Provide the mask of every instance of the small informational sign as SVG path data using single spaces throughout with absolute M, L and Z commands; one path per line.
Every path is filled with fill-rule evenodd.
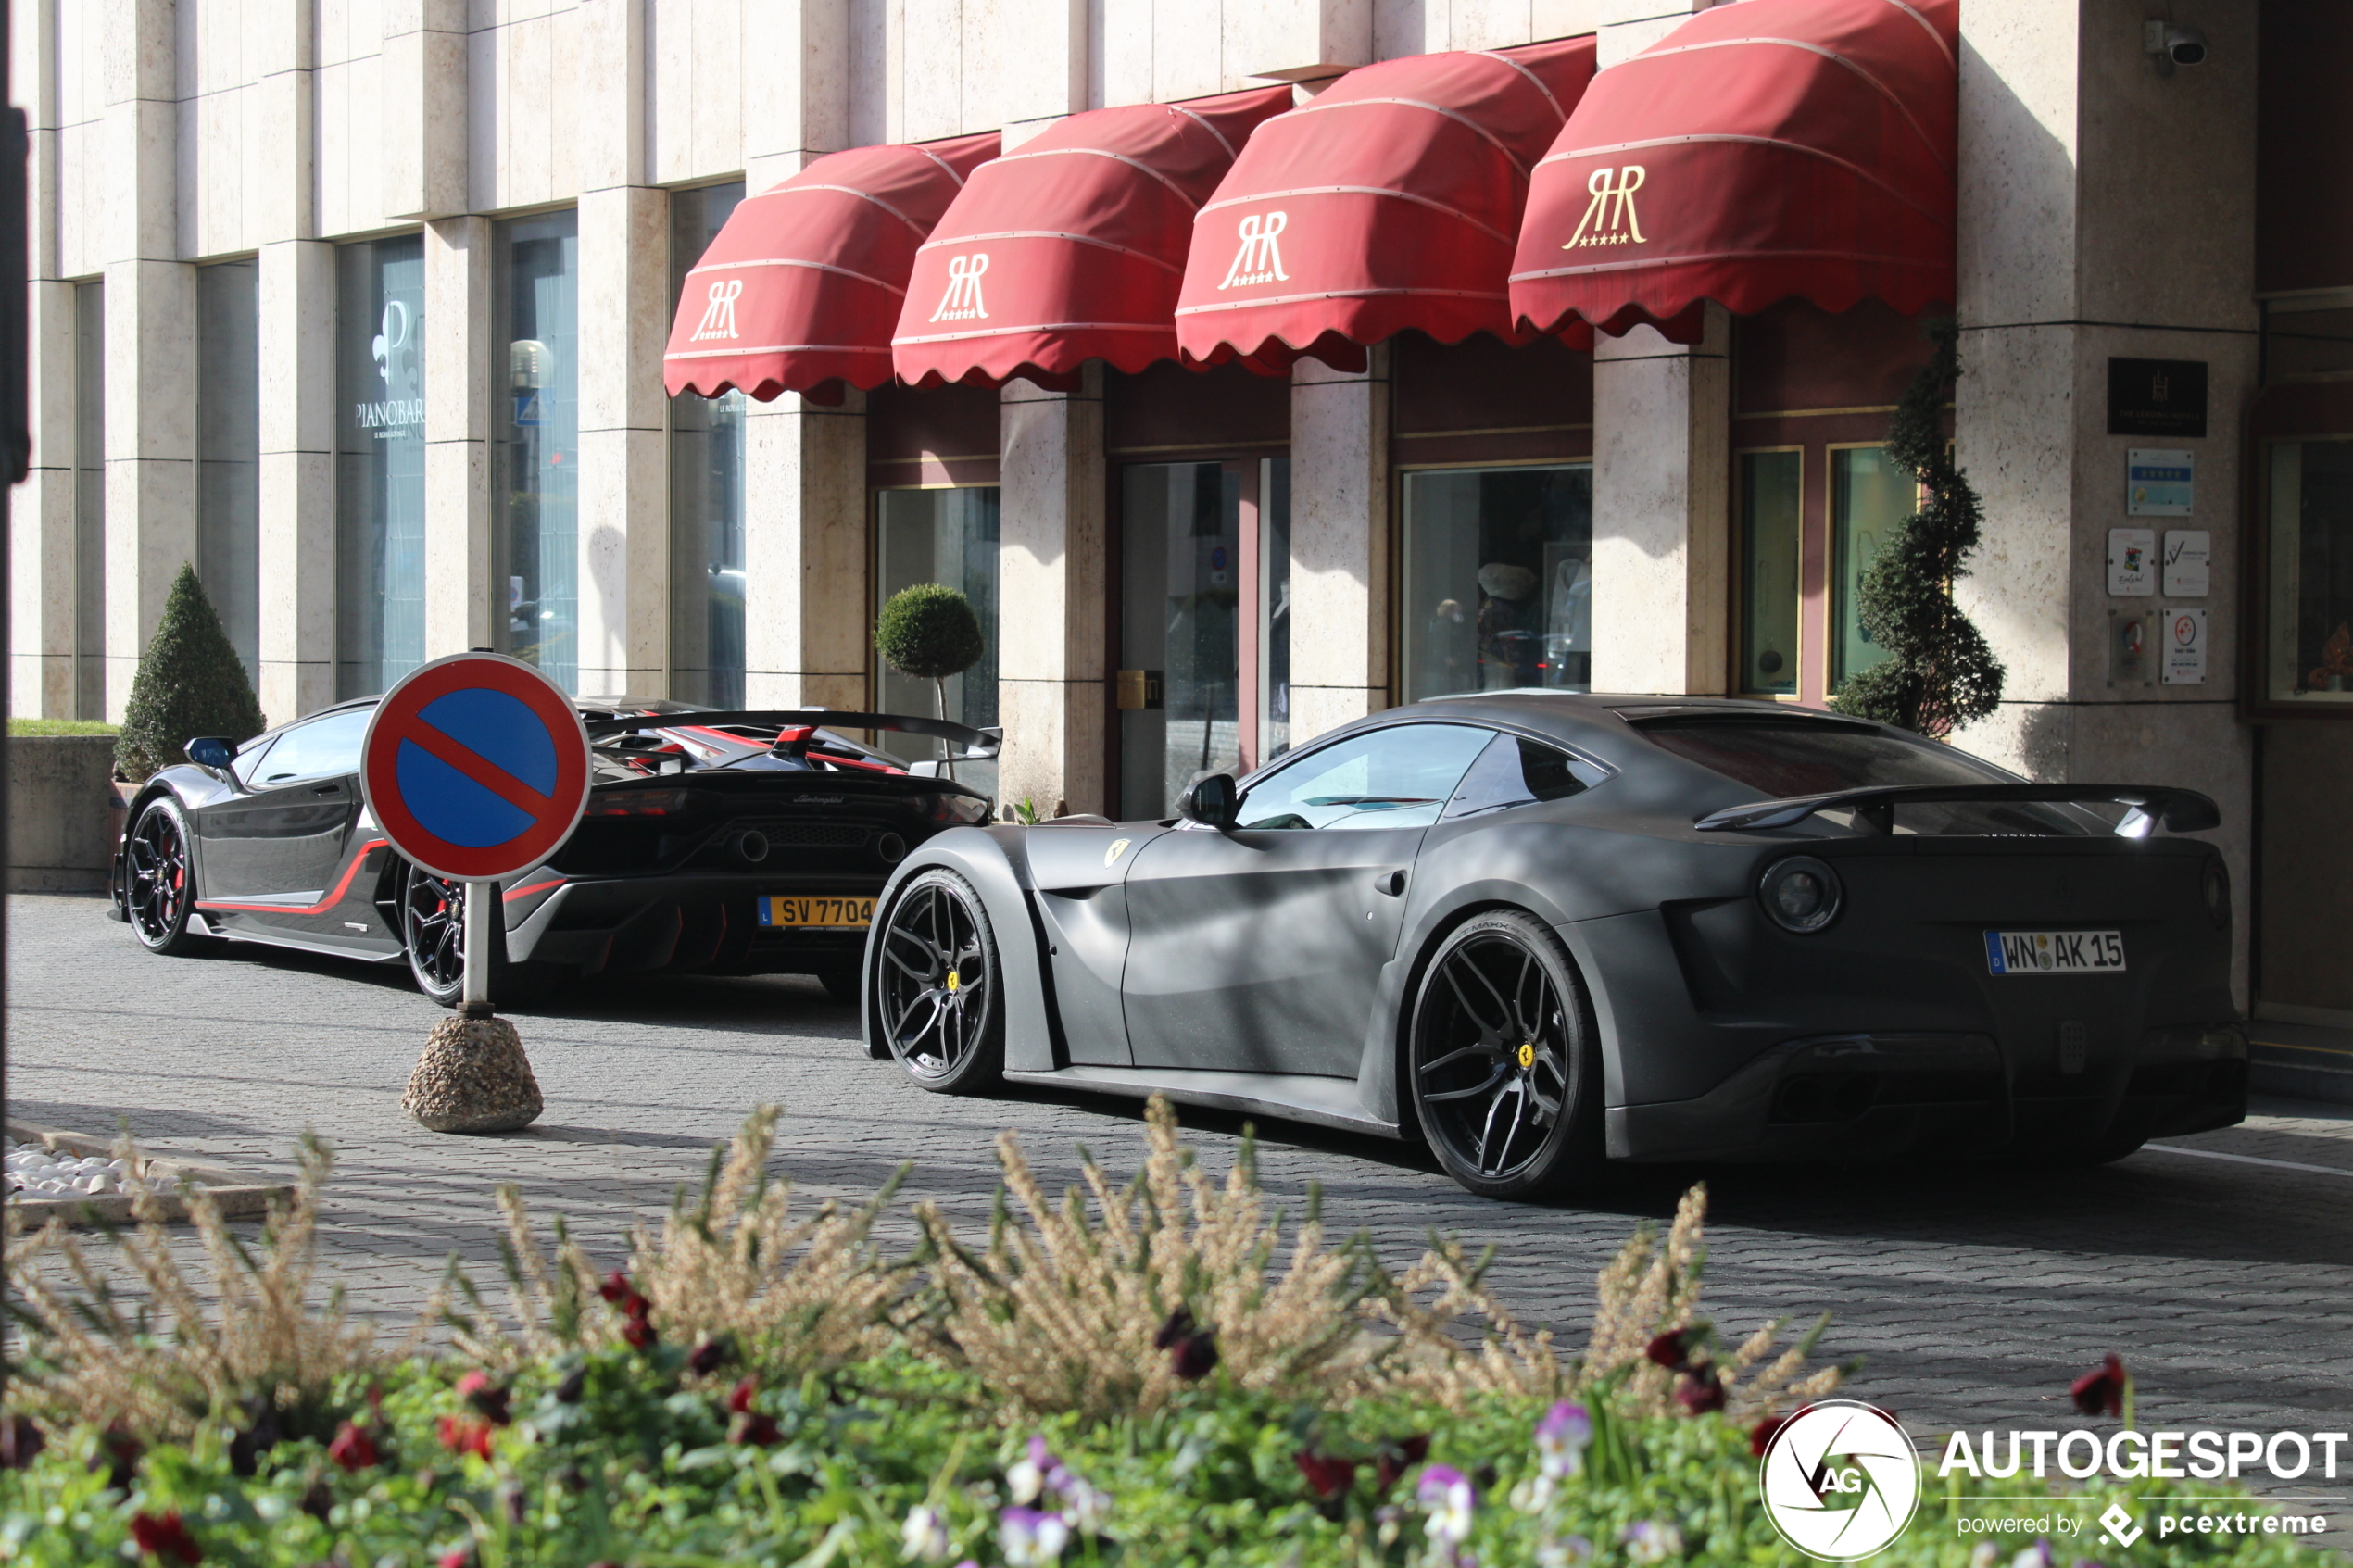
M 2150 596 L 2157 593 L 2156 531 L 2144 528 L 2116 528 L 2108 530 L 2108 594 L 2117 596 Z
M 2184 449 L 2131 449 L 2128 454 L 2128 516 L 2192 516 L 2196 454 Z
M 2201 439 L 2207 437 L 2208 369 L 2207 362 L 2111 358 L 2108 361 L 2108 434 Z
M 519 427 L 536 427 L 543 423 L 541 395 L 537 390 L 513 393 L 514 409 L 513 423 Z
M 2110 659 L 2110 684 L 2145 684 L 2148 657 L 2149 621 L 2145 612 L 2134 611 L 2120 613 L 2111 611 Z
M 2162 593 L 2169 597 L 2200 597 L 2208 594 L 2210 587 L 2211 534 L 2208 531 L 2170 530 L 2162 535 Z
M 2165 684 L 2198 684 L 2207 682 L 2207 608 L 2178 607 L 2164 611 L 2165 650 L 2162 680 Z

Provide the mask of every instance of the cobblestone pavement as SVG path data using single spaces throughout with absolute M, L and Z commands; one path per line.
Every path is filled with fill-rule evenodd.
M 125 1123 L 148 1150 L 283 1173 L 296 1135 L 312 1127 L 336 1148 L 340 1164 L 322 1233 L 329 1267 L 358 1304 L 396 1333 L 410 1323 L 451 1252 L 497 1280 L 494 1185 L 513 1181 L 540 1213 L 565 1213 L 596 1255 L 616 1258 L 629 1225 L 657 1216 L 757 1101 L 784 1107 L 777 1166 L 809 1194 L 860 1196 L 912 1160 L 907 1198 L 930 1197 L 979 1228 L 994 1190 L 993 1133 L 1014 1127 L 1051 1185 L 1072 1178 L 1082 1140 L 1114 1171 L 1131 1169 L 1142 1145 L 1136 1105 L 1028 1093 L 995 1101 L 933 1097 L 861 1051 L 855 1014 L 802 979 L 700 980 L 588 987 L 517 1020 L 548 1105 L 525 1135 L 477 1139 L 428 1135 L 400 1114 L 400 1090 L 438 1010 L 411 989 L 405 972 L 239 946 L 218 957 L 171 960 L 143 954 L 94 897 L 19 897 L 9 900 L 8 1089 L 16 1117 L 101 1135 Z M 1708 1299 L 1718 1323 L 1738 1334 L 1768 1317 L 1834 1313 L 1825 1352 L 1866 1361 L 1852 1390 L 1921 1426 L 2070 1426 L 2066 1384 L 2112 1348 L 2135 1369 L 2142 1426 L 2346 1430 L 2353 1404 L 2353 1109 L 2267 1100 L 2243 1127 L 2178 1140 L 2092 1173 L 2054 1173 L 1939 1159 L 1870 1169 L 1666 1169 L 1637 1172 L 1573 1207 L 1517 1208 L 1468 1198 L 1414 1149 L 1280 1123 L 1262 1127 L 1262 1179 L 1278 1196 L 1322 1183 L 1332 1230 L 1368 1229 L 1392 1263 L 1410 1260 L 1431 1226 L 1496 1248 L 1504 1298 L 1580 1340 L 1595 1272 L 1639 1221 L 1665 1217 L 1692 1179 L 1711 1187 Z M 1189 1110 L 1183 1119 L 1220 1170 L 1240 1122 Z M 2347 1480 L 2306 1485 L 2349 1517 Z

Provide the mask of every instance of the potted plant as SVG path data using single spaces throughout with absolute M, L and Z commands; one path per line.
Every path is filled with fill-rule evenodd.
M 935 682 L 938 719 L 946 720 L 945 679 L 969 670 L 985 653 L 985 637 L 968 597 L 960 590 L 938 583 L 913 584 L 893 595 L 884 605 L 875 623 L 875 645 L 879 654 L 893 668 L 911 677 Z M 948 746 L 947 776 L 953 778 L 954 746 Z

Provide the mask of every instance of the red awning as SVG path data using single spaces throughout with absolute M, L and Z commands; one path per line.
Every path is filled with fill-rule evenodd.
M 840 402 L 843 383 L 872 389 L 893 375 L 889 341 L 916 252 L 973 170 L 1000 151 L 1000 136 L 990 133 L 927 144 L 866 146 L 824 156 L 782 184 L 740 203 L 687 278 L 665 356 L 664 381 L 671 395 L 688 390 L 711 398 L 734 386 L 762 401 L 792 390 L 824 405 Z
M 1178 353 L 1172 319 L 1196 214 L 1258 123 L 1290 107 L 1291 89 L 1282 86 L 1167 105 L 1139 105 L 1076 114 L 976 171 L 918 255 L 892 344 L 898 374 L 910 384 L 998 383 L 1018 375 L 1063 387 L 1090 357 L 1129 372 Z
M 1176 319 L 1179 342 L 1189 360 L 1212 363 L 1239 355 L 1257 369 L 1279 370 L 1305 353 L 1349 370 L 1363 368 L 1363 347 L 1413 327 L 1448 344 L 1482 330 L 1516 342 L 1508 305 L 1507 281 L 1531 172 L 1594 77 L 1594 40 L 1587 37 L 1503 51 L 1441 53 L 1389 60 L 1350 72 L 1317 97 L 1261 128 L 1198 218 Z
M 1872 295 L 1907 314 L 1955 296 L 1957 0 L 1745 0 L 1702 12 L 1649 49 L 1600 73 L 1533 178 L 1511 281 L 1511 309 L 1521 326 L 1550 332 L 1579 317 L 1612 335 L 1648 321 L 1686 342 L 1696 336 L 1698 302 L 1711 298 L 1743 315 L 1794 295 L 1838 312 Z

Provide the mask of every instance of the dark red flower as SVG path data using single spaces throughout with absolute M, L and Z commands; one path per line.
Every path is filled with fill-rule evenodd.
M 1156 1348 L 1170 1349 L 1196 1333 L 1196 1323 L 1189 1310 L 1180 1306 L 1172 1312 L 1156 1334 L 1154 1343 Z
M 1384 1494 L 1408 1471 L 1427 1459 L 1430 1442 L 1429 1435 L 1420 1434 L 1383 1442 L 1377 1451 L 1375 1461 L 1376 1476 L 1379 1490 Z
M 1657 1365 L 1679 1371 L 1687 1370 L 1690 1364 L 1690 1352 L 1702 1337 L 1701 1332 L 1693 1327 L 1659 1334 L 1651 1340 L 1645 1350 L 1646 1358 Z
M 554 1398 L 561 1404 L 578 1404 L 584 1397 L 586 1379 L 586 1367 L 575 1368 L 559 1383 L 554 1391 Z
M 736 1415 L 730 1435 L 732 1442 L 742 1446 L 763 1447 L 773 1446 L 781 1440 L 782 1435 L 776 1420 L 772 1416 L 759 1411 Z
M 1753 1456 L 1762 1457 L 1779 1433 L 1793 1418 L 1787 1415 L 1768 1415 L 1755 1424 L 1749 1436 Z
M 731 1339 L 723 1336 L 705 1340 L 697 1346 L 688 1357 L 688 1369 L 698 1375 L 708 1375 L 735 1360 L 735 1348 Z
M 330 1520 L 334 1499 L 333 1492 L 323 1479 L 314 1479 L 306 1489 L 298 1502 L 301 1511 L 324 1524 Z
M 191 1568 L 204 1560 L 201 1549 L 187 1530 L 179 1512 L 171 1512 L 157 1515 L 135 1512 L 130 1524 L 133 1539 L 142 1552 L 152 1555 L 162 1561 L 177 1562 Z
M 456 1386 L 457 1393 L 470 1407 L 495 1425 L 510 1424 L 510 1389 L 495 1384 L 487 1374 L 478 1370 L 462 1374 Z
M 1687 1373 L 1679 1381 L 1673 1397 L 1692 1415 L 1722 1411 L 1727 1403 L 1727 1392 L 1712 1367 L 1702 1365 Z
M 633 1295 L 624 1301 L 625 1319 L 622 1336 L 632 1348 L 644 1352 L 657 1342 L 659 1336 L 649 1322 L 644 1298 Z
M 0 1420 L 0 1469 L 20 1469 L 28 1467 L 46 1445 L 45 1436 L 31 1417 L 19 1414 Z
M 625 1298 L 635 1294 L 626 1274 L 616 1269 L 609 1274 L 599 1286 L 599 1295 L 606 1302 L 618 1304 Z
M 89 1467 L 94 1472 L 103 1467 L 108 1471 L 108 1485 L 116 1489 L 128 1491 L 144 1453 L 144 1445 L 119 1421 L 110 1424 L 100 1436 L 97 1451 L 93 1455 Z
M 1344 1496 L 1352 1486 L 1359 1461 L 1342 1457 L 1318 1454 L 1312 1449 L 1302 1449 L 1294 1455 L 1295 1462 L 1307 1482 L 1312 1494 L 1320 1501 L 1329 1501 Z
M 341 1424 L 328 1449 L 328 1456 L 335 1464 L 348 1472 L 371 1468 L 381 1463 L 381 1454 L 368 1428 L 347 1420 Z
M 437 1438 L 443 1447 L 456 1453 L 473 1453 L 485 1460 L 489 1459 L 491 1450 L 491 1427 L 487 1422 L 476 1418 L 444 1415 L 437 1422 Z
M 1220 1357 L 1214 1330 L 1207 1330 L 1180 1340 L 1171 1350 L 1172 1369 L 1180 1381 L 1197 1381 L 1208 1375 L 1219 1364 Z
M 476 1568 L 477 1560 L 473 1547 L 470 1544 L 450 1549 L 436 1560 L 436 1568 Z
M 2070 1386 L 2070 1397 L 2076 1410 L 2082 1414 L 2094 1416 L 2104 1414 L 2120 1416 L 2130 1379 L 2120 1355 L 2112 1352 L 2107 1354 L 2101 1366 L 2076 1379 Z
M 752 1401 L 757 1392 L 757 1383 L 754 1377 L 747 1375 L 735 1386 L 726 1401 L 727 1409 L 732 1412 L 739 1414 L 750 1412 Z

